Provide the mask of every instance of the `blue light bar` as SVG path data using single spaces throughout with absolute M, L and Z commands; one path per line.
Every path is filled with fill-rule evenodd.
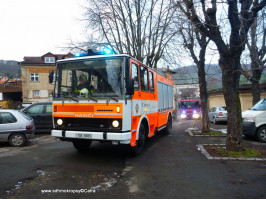
M 74 54 L 74 57 L 80 57 L 87 56 L 102 55 L 110 55 L 114 53 L 112 50 L 113 49 L 107 48 L 106 48 L 102 51 L 95 51 L 91 49 L 88 50 L 88 52 L 80 53 L 78 53 Z
M 82 53 L 78 53 L 74 54 L 74 57 L 79 57 L 88 56 L 88 53 L 86 52 Z
M 104 49 L 104 54 L 108 55 L 113 53 L 111 49 L 107 48 Z

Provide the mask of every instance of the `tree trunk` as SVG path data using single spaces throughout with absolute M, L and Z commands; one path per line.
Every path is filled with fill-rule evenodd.
M 243 151 L 242 134 L 242 122 L 241 107 L 238 90 L 239 86 L 240 72 L 240 57 L 235 58 L 228 54 L 228 56 L 220 56 L 219 64 L 222 69 L 222 80 L 224 97 L 227 109 L 228 116 L 227 123 L 227 132 L 226 149 L 229 151 Z
M 201 117 L 202 123 L 202 128 L 201 132 L 204 133 L 209 132 L 210 130 L 210 124 L 208 114 L 207 104 L 208 100 L 208 95 L 207 91 L 206 82 L 205 76 L 206 76 L 205 70 L 205 66 L 204 62 L 198 65 L 198 75 L 199 81 L 200 95 L 201 105 L 202 119 Z
M 257 65 L 252 63 L 252 69 L 255 69 L 253 70 L 252 83 L 252 89 L 253 101 L 253 105 L 255 105 L 260 99 L 260 88 L 259 79 L 260 81 L 262 71 L 258 69 L 260 67 L 258 66 Z

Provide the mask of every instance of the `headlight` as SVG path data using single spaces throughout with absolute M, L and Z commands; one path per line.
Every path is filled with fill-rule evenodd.
M 116 120 L 115 119 L 112 123 L 112 126 L 116 128 L 119 126 L 119 122 Z
M 198 114 L 193 114 L 193 118 L 199 118 L 201 116 Z
M 243 122 L 255 122 L 255 118 L 245 118 L 244 117 Z
M 186 115 L 185 114 L 181 114 L 181 118 L 186 118 Z
M 57 122 L 57 123 L 60 127 L 63 123 L 63 120 L 62 119 L 58 119 Z

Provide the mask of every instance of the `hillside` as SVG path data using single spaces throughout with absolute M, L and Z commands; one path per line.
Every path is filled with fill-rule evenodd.
M 175 74 L 173 74 L 173 76 L 175 84 L 181 85 L 184 84 L 193 84 L 198 83 L 198 79 L 197 68 L 196 66 L 187 66 L 183 67 L 172 70 Z M 222 75 L 221 70 L 219 66 L 214 64 L 210 64 L 212 65 L 206 65 L 205 68 L 207 82 L 208 86 L 208 90 L 221 87 L 221 79 Z
M 21 72 L 20 66 L 18 65 L 17 61 L 14 61 L 0 60 L 0 76 L 8 76 L 10 78 L 20 78 Z

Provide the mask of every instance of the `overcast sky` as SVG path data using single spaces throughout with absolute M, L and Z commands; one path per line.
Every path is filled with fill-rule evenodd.
M 84 0 L 0 0 L 0 60 L 11 60 L 22 61 L 24 56 L 40 56 L 48 52 L 57 53 L 64 53 L 60 47 L 65 46 L 71 37 L 72 40 L 84 40 L 85 32 L 84 24 L 83 24 L 77 19 L 81 19 L 83 11 L 81 5 Z

